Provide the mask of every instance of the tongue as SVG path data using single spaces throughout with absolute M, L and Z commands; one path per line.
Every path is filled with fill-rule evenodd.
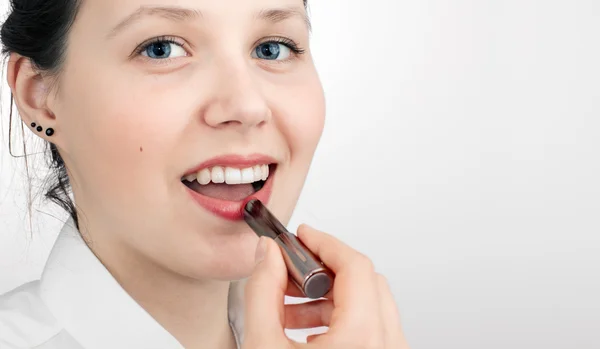
M 195 181 L 191 186 L 191 189 L 202 195 L 223 200 L 232 201 L 241 201 L 245 199 L 254 193 L 254 190 L 252 184 L 238 184 L 236 185 L 220 184 L 211 183 L 207 185 L 201 185 Z

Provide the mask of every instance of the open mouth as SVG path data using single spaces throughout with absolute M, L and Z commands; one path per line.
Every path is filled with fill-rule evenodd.
M 203 196 L 210 198 L 233 202 L 238 202 L 243 201 L 250 196 L 255 194 L 263 189 L 270 177 L 272 177 L 276 169 L 276 164 L 263 164 L 245 168 L 240 168 L 217 166 L 203 169 L 182 179 L 182 183 L 195 192 Z

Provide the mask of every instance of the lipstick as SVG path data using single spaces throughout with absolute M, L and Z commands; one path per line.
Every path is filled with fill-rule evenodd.
M 244 205 L 243 212 L 244 218 L 247 223 L 254 231 L 259 236 L 265 236 L 274 239 L 281 249 L 289 275 L 295 284 L 307 298 L 315 299 L 323 297 L 329 292 L 333 285 L 334 273 L 299 240 L 295 235 L 291 234 L 258 199 L 251 199 Z

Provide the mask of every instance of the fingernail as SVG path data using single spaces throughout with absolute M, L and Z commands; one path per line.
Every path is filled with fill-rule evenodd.
M 260 237 L 255 256 L 255 264 L 259 264 L 264 258 L 266 254 L 266 238 L 264 237 Z

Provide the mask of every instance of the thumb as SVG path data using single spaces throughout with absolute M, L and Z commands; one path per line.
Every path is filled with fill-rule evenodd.
M 261 237 L 257 248 L 256 255 L 255 267 L 245 286 L 245 322 L 244 327 L 245 339 L 252 342 L 269 343 L 273 342 L 278 334 L 285 336 L 284 329 L 284 298 L 288 282 L 286 266 L 279 247 L 274 240 L 266 237 Z

